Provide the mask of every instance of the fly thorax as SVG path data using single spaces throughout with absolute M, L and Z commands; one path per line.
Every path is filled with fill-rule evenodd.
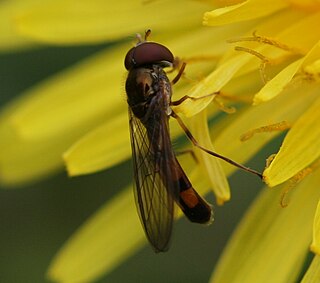
M 129 71 L 128 77 L 126 83 L 127 100 L 129 105 L 137 117 L 143 117 L 149 102 L 155 91 L 154 88 L 154 77 L 152 73 L 152 69 L 146 68 L 136 68 L 138 69 L 133 69 Z

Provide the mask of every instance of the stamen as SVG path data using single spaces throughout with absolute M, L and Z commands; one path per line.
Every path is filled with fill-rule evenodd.
M 304 178 L 310 174 L 310 173 L 314 170 L 310 167 L 304 169 L 299 172 L 289 180 L 288 184 L 283 191 L 281 195 L 280 203 L 281 207 L 285 208 L 286 207 L 288 206 L 288 201 L 286 201 L 286 198 L 289 193 L 292 189 L 296 187 L 297 184 L 301 182 Z
M 296 187 L 296 185 L 309 175 L 316 169 L 320 166 L 320 159 L 319 159 L 314 162 L 308 167 L 302 170 L 295 175 L 289 180 L 288 184 L 283 191 L 281 196 L 280 203 L 281 207 L 283 207 L 283 208 L 288 206 L 288 202 L 286 201 L 285 200 L 288 194 L 292 189 Z
M 267 58 L 267 57 L 256 51 L 252 49 L 244 47 L 238 46 L 236 46 L 235 49 L 237 51 L 241 51 L 246 52 L 255 56 L 261 60 L 260 68 L 260 75 L 263 82 L 265 84 L 267 83 L 269 79 L 268 79 L 265 71 L 266 67 L 267 64 L 271 64 L 271 60 Z
M 297 54 L 304 55 L 304 52 L 301 50 L 297 48 L 289 46 L 273 38 L 269 37 L 261 36 L 257 35 L 257 31 L 253 31 L 253 36 L 249 37 L 243 37 L 232 39 L 227 40 L 228 43 L 232 43 L 243 42 L 251 41 L 269 45 L 276 47 L 285 51 L 286 51 Z
M 213 100 L 213 101 L 220 110 L 228 114 L 232 114 L 236 112 L 236 108 L 232 106 L 226 106 L 221 99 L 221 97 L 219 100 L 219 95 L 216 95 Z
M 231 43 L 246 42 L 256 42 L 273 46 L 287 52 L 292 53 L 275 59 L 268 58 L 257 51 L 251 48 L 236 46 L 235 49 L 237 51 L 241 51 L 246 52 L 255 56 L 261 60 L 260 69 L 260 73 L 262 81 L 266 84 L 269 80 L 266 75 L 265 69 L 267 64 L 270 65 L 275 65 L 280 63 L 287 59 L 287 57 L 294 55 L 298 55 L 302 56 L 306 53 L 297 48 L 289 46 L 274 39 L 269 37 L 259 36 L 256 34 L 255 30 L 252 37 L 245 37 L 227 40 L 227 42 Z
M 251 138 L 256 134 L 259 133 L 271 132 L 278 131 L 283 131 L 288 129 L 291 127 L 289 123 L 287 121 L 283 121 L 281 122 L 256 128 L 245 133 L 241 135 L 240 140 L 243 141 L 249 140 Z

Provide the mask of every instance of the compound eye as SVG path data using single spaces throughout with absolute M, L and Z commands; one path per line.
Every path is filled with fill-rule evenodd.
M 162 63 L 165 65 L 171 65 L 167 63 L 173 63 L 174 57 L 170 50 L 166 47 L 160 44 L 153 42 L 143 42 L 132 48 L 128 52 L 125 59 L 124 63 L 127 70 L 139 67 L 143 65 Z

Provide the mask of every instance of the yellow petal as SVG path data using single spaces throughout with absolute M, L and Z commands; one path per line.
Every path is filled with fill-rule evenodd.
M 314 215 L 313 232 L 313 239 L 310 248 L 312 251 L 318 255 L 320 255 L 320 202 L 318 202 L 318 204 L 315 216 Z
M 110 49 L 87 60 L 74 67 L 51 78 L 32 89 L 14 101 L 3 109 L 0 116 L 0 141 L 2 145 L 0 149 L 0 182 L 13 185 L 19 183 L 26 182 L 52 173 L 62 167 L 62 154 L 78 139 L 94 127 L 120 112 L 127 112 L 121 88 L 124 73 L 122 64 L 114 62 L 114 58 L 122 63 L 124 49 L 127 50 L 128 46 L 119 47 L 119 50 Z M 112 80 L 113 84 L 108 83 L 108 79 Z
M 29 48 L 36 45 L 31 40 L 24 37 L 18 34 L 17 33 L 14 27 L 14 22 L 13 18 L 15 13 L 19 12 L 27 7 L 29 8 L 34 7 L 34 5 L 41 1 L 37 0 L 33 0 L 17 1 L 12 0 L 10 1 L 1 1 L 0 4 L 0 51 L 8 51 L 12 52 L 14 49 Z
M 259 36 L 267 36 L 279 43 L 281 45 L 285 45 L 288 49 L 288 51 L 283 50 L 272 45 L 253 42 L 241 42 L 241 46 L 251 49 L 260 54 L 272 62 L 272 60 L 279 60 L 279 58 L 284 58 L 291 54 L 303 55 L 308 53 L 314 46 L 315 49 L 320 36 L 320 30 L 317 30 L 304 36 L 305 30 L 309 30 L 310 27 L 317 26 L 320 13 L 316 13 L 306 16 L 300 12 L 288 12 L 284 11 L 264 21 L 256 26 L 253 26 L 252 30 L 248 32 L 248 36 L 252 36 L 253 31 L 257 31 Z M 256 56 L 251 55 L 251 59 L 247 61 L 235 75 L 238 76 L 257 70 L 261 67 L 261 60 L 257 60 Z M 231 50 L 225 54 L 224 58 L 219 62 L 222 64 L 234 57 L 248 55 L 247 53 Z M 311 51 L 305 59 L 307 61 L 311 60 Z M 297 34 L 301 36 L 302 40 L 296 41 Z M 312 53 L 316 54 L 317 50 L 312 50 Z
M 241 3 L 235 5 L 217 9 L 210 12 L 206 12 L 204 15 L 203 22 L 204 25 L 213 26 L 222 25 L 237 22 L 249 20 L 264 16 L 269 15 L 287 7 L 288 3 L 285 1 L 273 0 L 269 1 L 257 0 L 248 0 Z
M 320 132 L 319 125 L 320 113 L 319 109 L 320 105 L 320 99 L 318 98 L 302 116 L 298 120 L 293 126 L 286 136 L 279 151 L 268 168 L 264 172 L 264 178 L 268 185 L 274 186 L 283 182 L 290 178 L 308 166 L 320 156 Z
M 199 161 L 202 168 L 209 178 L 218 203 L 222 204 L 230 199 L 230 190 L 228 182 L 225 174 L 222 168 L 220 160 L 199 149 L 194 146 L 194 151 L 196 156 Z M 190 130 L 200 145 L 209 150 L 215 151 L 210 138 L 208 126 L 207 122 L 207 118 L 206 109 L 196 115 L 198 116 L 193 117 Z
M 311 75 L 318 79 L 318 76 L 320 72 L 320 59 L 316 59 L 315 61 L 304 67 L 304 70 L 306 73 Z M 312 77 L 311 78 L 312 80 Z
M 111 119 L 79 140 L 64 154 L 64 159 L 66 163 L 68 172 L 71 176 L 91 173 L 105 169 L 127 159 L 131 154 L 129 135 L 128 120 L 127 114 L 126 112 Z
M 4 125 L 0 125 L 0 184 L 7 186 L 16 186 L 33 180 L 40 177 L 45 177 L 54 173 L 60 168 L 62 167 L 62 162 L 61 153 L 73 142 L 69 141 L 79 136 L 73 135 L 60 139 L 53 143 L 52 140 L 48 141 L 34 142 L 27 142 L 23 141 L 16 136 L 9 127 L 5 127 Z
M 310 242 L 312 233 L 312 219 L 320 193 L 318 186 L 320 179 L 319 172 L 315 172 L 297 186 L 290 196 L 290 202 L 287 208 L 280 207 L 279 202 L 281 195 L 281 190 L 269 190 L 265 189 L 258 199 L 254 202 L 237 228 L 229 242 L 210 280 L 211 283 L 218 282 L 238 283 L 239 282 L 279 283 L 296 282 L 308 251 L 308 246 Z
M 318 283 L 320 279 L 320 258 L 317 254 L 313 259 L 311 264 L 308 269 L 301 282 L 302 283 Z
M 144 235 L 134 206 L 134 200 L 131 188 L 127 188 L 104 206 L 81 227 L 64 246 L 56 256 L 51 265 L 48 272 L 49 277 L 54 280 L 60 282 L 89 282 L 104 272 L 109 271 L 131 255 L 142 246 L 145 241 Z
M 281 71 L 271 80 L 255 95 L 254 100 L 254 104 L 258 104 L 269 100 L 280 94 L 292 79 L 297 72 L 303 67 L 313 63 L 313 59 L 314 60 L 320 56 L 320 46 L 319 41 L 310 51 L 307 55 L 300 59 L 292 63 Z M 317 70 L 313 70 L 314 72 Z
M 126 106 L 121 92 L 121 88 L 123 81 L 122 77 L 124 73 L 123 66 L 119 62 L 123 63 L 123 55 L 128 46 L 117 46 L 92 57 L 52 77 L 33 88 L 21 97 L 19 105 L 11 115 L 8 122 L 12 124 L 23 138 L 31 140 L 41 139 L 68 134 L 76 128 L 86 127 L 89 124 L 98 123 L 112 116 L 120 111 L 126 111 Z
M 318 10 L 319 10 L 319 1 L 317 0 L 290 0 L 291 5 L 292 5 L 296 8 L 301 9 L 306 11 L 311 12 Z
M 251 55 L 246 54 L 243 56 L 236 56 L 232 58 L 220 66 L 214 71 L 198 83 L 192 88 L 188 91 L 187 95 L 193 97 L 199 98 L 201 99 L 194 100 L 188 99 L 175 108 L 175 111 L 184 115 L 188 117 L 195 115 L 208 106 L 208 105 L 216 95 L 215 92 L 219 91 L 223 86 L 227 84 L 234 75 L 245 63 L 251 59 Z M 212 96 L 207 97 L 210 93 Z
M 306 53 L 319 41 L 320 30 L 316 29 L 311 33 L 305 31 L 309 30 L 318 25 L 319 21 L 320 11 L 312 13 L 307 16 L 302 17 L 300 20 L 294 21 L 287 28 L 282 30 L 277 36 L 277 40 L 291 47 L 296 48 Z M 297 40 L 297 36 L 299 36 L 300 40 Z
M 187 6 L 183 0 L 172 1 L 151 1 L 147 4 L 142 1 L 118 1 L 111 3 L 107 1 L 99 0 L 85 0 L 81 1 L 71 0 L 61 0 L 42 4 L 33 9 L 27 10 L 17 15 L 16 19 L 16 23 L 18 31 L 23 34 L 38 40 L 59 44 L 95 43 L 100 41 L 113 40 L 133 35 L 138 32 L 142 32 L 148 28 L 155 30 L 169 30 L 186 29 L 186 27 L 196 26 L 203 13 L 208 9 L 209 5 L 196 1 L 190 1 Z M 164 11 L 164 7 L 167 7 L 163 13 L 158 11 Z
M 297 72 L 300 68 L 303 62 L 303 59 L 298 59 L 300 60 L 295 61 L 281 71 L 272 79 L 255 95 L 253 103 L 256 105 L 263 102 L 267 101 L 273 98 L 283 91 L 287 84 L 291 81 L 293 77 Z
M 260 63 L 255 56 L 245 53 L 233 52 L 233 56 L 228 56 L 227 60 L 222 60 L 216 70 L 212 72 L 188 91 L 187 95 L 194 97 L 202 97 L 220 90 L 232 79 L 237 75 L 242 75 L 250 71 L 258 69 L 260 65 Z M 285 28 L 279 32 L 279 26 L 275 26 L 270 20 L 269 24 L 261 25 L 262 30 L 268 31 L 268 27 L 272 26 L 274 31 L 275 35 L 279 41 L 299 49 L 303 50 L 311 48 L 318 40 L 319 36 L 318 32 L 311 33 L 296 45 L 296 34 L 303 34 L 302 30 L 308 30 L 308 27 L 315 26 L 320 14 L 318 16 L 312 15 L 302 19 L 300 14 L 294 14 L 294 16 L 285 16 L 286 19 L 296 20 L 298 22 L 287 28 Z M 176 108 L 176 112 L 189 117 L 196 114 L 206 107 L 212 100 L 214 96 L 196 100 L 187 100 Z M 271 56 L 271 58 L 279 56 L 279 53 L 283 55 L 284 51 L 269 45 L 260 45 L 256 50 L 260 53 L 268 57 Z M 298 68 L 295 64 L 283 73 L 289 78 L 287 74 L 289 71 L 290 76 Z M 313 54 L 318 53 L 316 46 L 308 55 L 305 60 L 309 62 L 310 58 L 314 58 Z
M 159 42 L 167 42 L 166 44 L 174 54 L 183 60 L 186 59 L 195 57 L 199 59 L 192 62 L 187 62 L 186 74 L 189 78 L 189 71 L 190 67 L 196 65 L 200 66 L 198 72 L 201 72 L 201 68 L 204 64 L 209 63 L 212 69 L 214 64 L 220 59 L 219 57 L 224 53 L 227 46 L 226 38 L 232 38 L 247 31 L 247 30 L 251 25 L 244 23 L 242 25 L 236 24 L 221 27 L 218 29 L 213 29 L 203 28 L 203 26 L 191 28 L 186 31 L 180 32 L 173 36 L 169 32 L 165 35 L 160 34 L 155 30 L 151 37 L 152 40 L 156 40 Z M 195 46 L 195 38 L 196 40 L 196 49 Z M 199 64 L 192 64 L 197 63 Z
M 250 108 L 243 113 L 236 113 L 232 115 L 232 122 L 225 126 L 218 136 L 213 127 L 211 133 L 214 138 L 215 135 L 214 144 L 218 152 L 238 162 L 243 163 L 253 156 L 269 141 L 279 134 L 278 132 L 259 134 L 244 142 L 240 140 L 241 135 L 249 130 L 254 129 L 281 121 L 286 121 L 292 124 L 314 101 L 318 95 L 318 86 L 306 86 L 293 90 L 287 90 L 281 95 L 272 100 L 254 107 Z M 229 174 L 231 170 L 234 170 L 233 166 L 223 163 L 224 170 Z M 264 161 L 260 166 L 265 166 Z M 272 109 L 272 115 L 270 115 L 270 109 Z M 302 90 L 305 95 L 301 95 Z
M 286 41 L 287 35 L 295 32 L 288 32 L 299 22 L 305 19 L 305 14 L 298 11 L 294 11 L 286 9 L 266 18 L 262 21 L 257 21 L 251 25 L 251 27 L 239 38 L 246 37 L 251 37 L 255 31 L 258 36 L 265 36 L 273 38 L 280 41 Z M 235 52 L 234 48 L 234 44 L 243 46 L 249 48 L 253 48 L 260 53 L 264 54 L 268 57 L 272 55 L 278 50 L 272 46 L 267 45 L 255 42 L 249 42 L 243 41 L 239 42 L 235 41 L 233 45 L 224 55 L 220 62 L 223 62 L 236 55 L 240 52 Z M 241 33 L 238 33 L 234 38 L 230 37 L 228 39 L 232 41 L 237 39 Z M 253 61 L 257 62 L 257 58 L 253 57 Z M 282 36 L 282 32 L 286 34 L 286 36 Z M 278 54 L 278 52 L 275 53 Z

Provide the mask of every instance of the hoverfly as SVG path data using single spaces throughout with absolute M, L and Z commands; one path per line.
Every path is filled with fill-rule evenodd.
M 249 171 L 262 177 L 260 173 L 236 163 L 230 159 L 208 150 L 200 146 L 178 116 L 173 111 L 170 105 L 176 105 L 191 97 L 184 97 L 177 102 L 171 102 L 172 91 L 170 82 L 164 70 L 165 67 L 172 67 L 175 59 L 170 50 L 166 47 L 158 43 L 147 41 L 147 38 L 151 31 L 147 30 L 143 41 L 139 36 L 139 42 L 127 52 L 124 62 L 125 68 L 129 71 L 125 86 L 127 97 L 131 141 L 135 183 L 134 188 L 136 204 L 139 216 L 147 238 L 156 252 L 162 252 L 168 250 L 174 216 L 174 201 L 178 205 L 188 219 L 193 222 L 204 224 L 209 224 L 212 220 L 212 206 L 205 201 L 195 190 L 178 161 L 172 148 L 169 132 L 169 118 L 174 117 L 178 122 L 194 145 L 211 154 L 245 170 Z M 173 83 L 177 82 L 183 72 L 185 65 L 184 63 Z

